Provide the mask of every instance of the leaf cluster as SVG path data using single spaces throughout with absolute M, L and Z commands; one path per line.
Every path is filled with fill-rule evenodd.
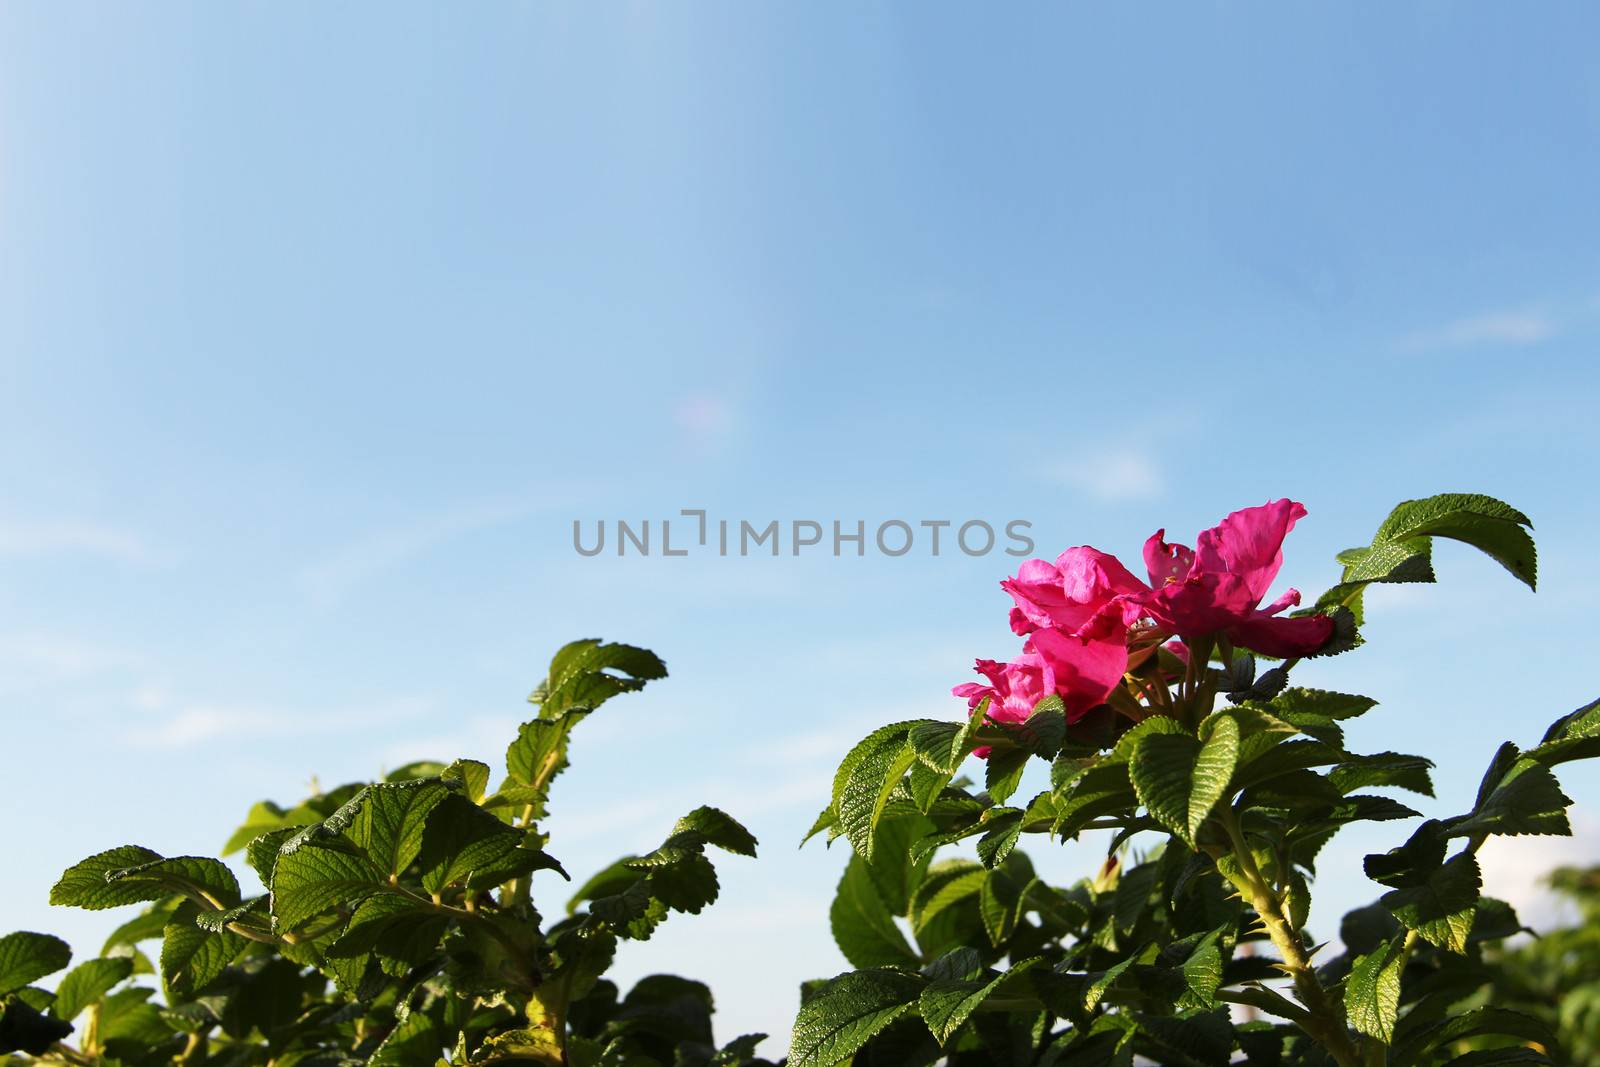
M 539 709 L 508 747 L 499 784 L 490 765 L 473 760 L 408 764 L 379 781 L 342 786 L 289 806 L 258 803 L 223 851 L 240 852 L 264 892 L 249 894 L 223 859 L 194 855 L 168 856 L 132 843 L 93 855 L 67 869 L 50 893 L 52 904 L 89 909 L 140 908 L 106 940 L 99 955 L 67 971 L 51 993 L 35 983 L 69 966 L 71 951 L 57 938 L 22 931 L 0 939 L 0 1050 L 76 1065 L 333 1067 L 356 1063 L 400 1067 L 512 1062 L 609 1067 L 758 1065 L 755 1034 L 719 1048 L 712 1039 L 712 995 L 701 983 L 664 974 L 643 979 L 625 994 L 606 976 L 620 939 L 645 939 L 673 912 L 698 913 L 718 897 L 711 849 L 754 857 L 757 842 L 737 821 L 715 808 L 700 807 L 677 822 L 658 850 L 625 859 L 595 875 L 548 921 L 536 902 L 567 873 L 549 850 L 545 821 L 552 781 L 567 765 L 571 729 L 606 701 L 666 675 L 662 661 L 646 650 L 586 639 L 561 648 L 531 700 Z
M 807 987 L 793 1036 L 793 1067 L 844 1063 L 1061 1065 L 1149 1063 L 1219 1067 L 1242 1057 L 1252 1064 L 1417 1065 L 1564 1062 L 1549 1021 L 1495 1002 L 1497 945 L 1522 929 L 1509 904 L 1483 896 L 1477 850 L 1493 835 L 1571 833 L 1556 766 L 1600 754 L 1600 703 L 1559 719 L 1533 747 L 1501 746 L 1468 810 L 1451 818 L 1422 820 L 1403 843 L 1364 862 L 1379 899 L 1344 918 L 1335 955 L 1306 930 L 1319 857 L 1333 836 L 1354 823 L 1421 821 L 1401 795 L 1433 796 L 1432 761 L 1421 754 L 1352 751 L 1344 725 L 1377 707 L 1371 698 L 1289 685 L 1293 661 L 1259 673 L 1256 659 L 1220 644 L 1186 664 L 1152 658 L 1122 700 L 1069 725 L 1059 698 L 1047 696 L 1020 725 L 991 721 L 982 702 L 962 722 L 909 721 L 878 728 L 847 754 L 834 777 L 832 799 L 808 833 L 848 841 L 851 853 L 831 911 L 834 937 L 855 970 Z M 1342 579 L 1318 604 L 1344 619 L 1336 652 L 1358 645 L 1362 590 L 1372 582 L 1432 581 L 1431 538 L 1450 537 L 1479 547 L 1532 587 L 1535 555 L 1521 513 L 1487 497 L 1450 494 L 1399 505 L 1367 548 L 1341 553 Z M 1108 834 L 1107 859 L 1094 875 L 1060 887 L 1041 878 L 1018 844 L 1029 834 L 1048 844 L 1093 832 Z M 982 787 L 959 776 L 967 755 L 987 748 Z M 1046 766 L 1048 786 L 1020 800 L 1026 770 Z

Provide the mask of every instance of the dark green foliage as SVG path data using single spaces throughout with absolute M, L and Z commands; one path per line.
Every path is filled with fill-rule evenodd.
M 1497 946 L 1488 953 L 1493 985 L 1490 1003 L 1536 1020 L 1544 1032 L 1553 1034 L 1574 1065 L 1600 1062 L 1600 867 L 1559 869 L 1548 876 L 1551 887 L 1577 907 L 1577 922 L 1510 946 Z
M 586 883 L 564 915 L 548 923 L 534 903 L 566 873 L 545 848 L 544 816 L 551 781 L 566 764 L 570 729 L 607 699 L 664 676 L 662 661 L 642 649 L 583 640 L 561 649 L 533 698 L 541 709 L 508 749 L 504 782 L 490 792 L 491 768 L 477 761 L 411 764 L 381 782 L 349 784 L 292 806 L 258 803 L 225 851 L 242 850 L 269 893 L 245 899 L 233 873 L 221 860 L 196 856 L 167 857 L 133 844 L 97 854 L 67 870 L 50 894 L 53 903 L 86 908 L 145 905 L 108 940 L 103 958 L 87 960 L 62 978 L 54 996 L 31 984 L 68 965 L 67 945 L 46 935 L 19 932 L 0 939 L 0 1051 L 67 1060 L 76 1067 L 268 1067 L 335 1067 L 363 1062 L 396 1067 L 505 1062 L 631 1067 L 755 1066 L 756 1034 L 719 1049 L 712 1041 L 710 992 L 697 983 L 664 975 L 645 979 L 624 997 L 604 978 L 619 938 L 644 938 L 672 912 L 697 913 L 715 900 L 719 887 L 708 849 L 754 857 L 757 842 L 736 820 L 705 806 L 681 818 L 654 853 L 625 859 Z M 160 998 L 140 977 L 153 972 L 160 984 Z

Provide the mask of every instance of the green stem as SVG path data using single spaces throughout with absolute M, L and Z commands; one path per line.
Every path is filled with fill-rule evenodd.
M 100 1050 L 99 1039 L 99 1031 L 101 1012 L 101 1004 L 97 1002 L 87 1008 L 80 1042 L 81 1054 L 98 1063 Z
M 203 1059 L 203 1051 L 205 1044 L 205 1033 L 199 1030 L 189 1032 L 184 1049 L 175 1059 L 175 1063 L 180 1067 L 184 1067 L 194 1061 L 195 1057 L 199 1054 Z
M 92 1067 L 98 1061 L 93 1057 L 87 1056 L 75 1049 L 63 1043 L 57 1043 L 50 1050 L 53 1055 L 68 1063 L 74 1064 L 78 1067 Z
M 1216 817 L 1227 833 L 1244 882 L 1247 895 L 1283 960 L 1283 968 L 1290 977 L 1305 1009 L 1305 1018 L 1293 1021 L 1323 1045 L 1341 1067 L 1361 1067 L 1361 1056 L 1347 1028 L 1342 1004 L 1332 999 L 1319 980 L 1300 936 L 1284 913 L 1282 900 L 1263 877 L 1232 808 L 1220 806 Z

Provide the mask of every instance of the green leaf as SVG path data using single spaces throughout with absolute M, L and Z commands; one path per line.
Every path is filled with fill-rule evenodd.
M 1059 695 L 1053 693 L 1038 701 L 1025 721 L 1019 724 L 1000 724 L 1015 742 L 1030 752 L 1052 760 L 1066 739 L 1067 725 L 1064 703 Z
M 19 1051 L 35 1057 L 44 1056 L 59 1041 L 71 1034 L 73 1028 L 61 1020 L 42 1014 L 19 995 L 0 996 L 0 1056 Z
M 1353 757 L 1333 768 L 1327 776 L 1340 791 L 1349 794 L 1359 789 L 1377 786 L 1397 787 L 1430 797 L 1434 795 L 1429 771 L 1434 765 L 1432 761 L 1422 757 L 1389 752 Z
M 910 795 L 917 810 L 926 815 L 938 801 L 954 775 L 950 773 L 931 769 L 920 759 L 911 765 L 907 781 Z
M 641 879 L 639 872 L 630 865 L 637 857 L 623 857 L 590 877 L 569 899 L 566 910 L 568 915 L 575 915 L 584 902 L 621 892 Z
M 963 731 L 961 725 L 953 723 L 927 720 L 915 723 L 909 730 L 908 739 L 918 760 L 930 770 L 952 776 L 965 756 L 965 751 L 956 752 L 956 744 Z
M 540 705 L 540 718 L 553 719 L 573 708 L 593 710 L 615 695 L 640 689 L 648 682 L 666 677 L 667 671 L 664 663 L 651 651 L 621 644 L 602 644 L 599 639 L 584 639 L 567 644 L 553 657 L 548 675 L 529 697 L 529 702 Z
M 346 959 L 358 957 L 374 951 L 387 933 L 399 923 L 417 923 L 434 914 L 427 904 L 399 894 L 382 893 L 365 898 L 355 907 L 352 916 L 336 940 L 326 947 L 325 954 L 331 959 Z
M 838 768 L 833 783 L 833 807 L 840 825 L 858 854 L 868 860 L 872 859 L 876 827 L 890 795 L 917 756 L 906 738 L 914 723 L 902 722 L 880 728 L 855 746 Z
M 222 975 L 227 966 L 243 951 L 247 943 L 244 938 L 229 931 L 208 932 L 198 927 L 195 921 L 200 909 L 192 902 L 186 901 L 174 911 L 166 928 L 160 959 L 161 978 L 169 1001 L 189 999 L 202 992 Z
M 934 830 L 930 819 L 914 817 L 903 817 L 883 821 L 879 828 L 879 846 L 872 861 L 864 861 L 865 872 L 872 881 L 883 903 L 893 915 L 909 915 L 912 893 L 924 878 L 928 865 L 928 857 L 913 855 L 913 847 Z
M 716 899 L 719 891 L 719 883 L 712 863 L 703 855 L 696 853 L 672 864 L 653 870 L 649 878 L 651 892 L 659 900 L 673 910 L 685 913 L 697 914 Z
M 1234 1032 L 1226 1010 L 1220 1009 L 1181 1017 L 1140 1013 L 1136 1015 L 1142 1033 L 1167 1053 L 1160 1060 L 1164 1063 L 1190 1065 L 1194 1067 L 1227 1067 L 1234 1040 Z
M 51 1013 L 64 1021 L 71 1022 L 88 1007 L 97 1002 L 117 984 L 129 977 L 133 968 L 133 961 L 126 957 L 90 959 L 69 971 L 57 986 L 55 999 L 51 1006 Z
M 468 759 L 457 759 L 440 772 L 440 781 L 449 787 L 460 790 L 469 799 L 476 803 L 481 803 L 485 798 L 491 773 L 489 765 L 480 761 Z
M 146 883 L 128 881 L 112 884 L 107 882 L 107 873 L 162 859 L 157 852 L 135 845 L 125 845 L 90 856 L 67 870 L 52 888 L 49 899 L 50 904 L 98 910 L 152 900 L 165 894 Z
M 1015 930 L 1024 910 L 1029 888 L 1034 879 L 1032 870 L 1025 859 L 1019 855 L 990 872 L 981 884 L 979 895 L 979 913 L 991 944 L 998 949 L 1009 940 Z
M 1554 774 L 1544 765 L 1533 759 L 1523 758 L 1513 765 L 1467 818 L 1449 825 L 1447 836 L 1516 835 L 1548 835 L 1569 836 L 1571 832 L 1566 810 L 1572 802 L 1563 792 Z
M 1093 819 L 1106 814 L 1131 814 L 1140 802 L 1129 780 L 1128 764 L 1108 761 L 1090 768 L 1073 782 L 1067 795 L 1057 800 L 1057 820 L 1051 830 L 1068 839 Z
M 652 895 L 648 878 L 640 878 L 627 888 L 613 895 L 596 897 L 590 901 L 590 914 L 604 923 L 619 935 L 639 940 L 647 939 L 657 924 L 665 918 L 668 910 L 666 904 Z
M 534 818 L 544 818 L 551 782 L 569 766 L 567 755 L 570 730 L 591 711 L 587 708 L 574 708 L 554 717 L 542 717 L 521 725 L 517 738 L 507 747 L 506 760 L 508 780 L 496 796 L 487 802 L 486 807 L 526 808 Z
M 1395 1051 L 1395 1061 L 1401 1063 L 1416 1063 L 1442 1047 L 1470 1038 L 1486 1036 L 1507 1037 L 1538 1044 L 1548 1049 L 1560 1045 L 1556 1033 L 1542 1020 L 1521 1012 L 1487 1005 L 1433 1024 L 1398 1045 Z
M 994 868 L 1009 856 L 1017 843 L 1025 824 L 1025 816 L 1023 812 L 1013 808 L 991 808 L 986 813 L 982 825 L 988 827 L 977 843 L 976 850 L 981 861 L 985 867 Z
M 383 874 L 369 859 L 342 851 L 313 845 L 309 845 L 279 856 L 271 887 L 271 908 L 273 929 L 279 932 L 292 930 L 314 917 L 341 905 L 354 906 L 375 893 L 386 891 L 388 887 Z
M 1368 697 L 1300 687 L 1293 687 L 1285 690 L 1271 701 L 1271 705 L 1281 717 L 1304 715 L 1319 716 L 1341 721 L 1362 715 L 1377 705 L 1377 701 Z
M 1139 798 L 1152 815 L 1193 849 L 1197 832 L 1226 791 L 1235 768 L 1239 744 L 1239 725 L 1230 715 L 1212 719 L 1210 736 L 1202 743 L 1184 734 L 1152 733 L 1142 738 L 1134 750 L 1129 765 L 1130 777 Z
M 1547 767 L 1571 760 L 1593 758 L 1600 755 L 1600 699 L 1576 710 L 1553 723 L 1538 746 L 1526 753 L 1527 757 L 1538 761 Z
M 1344 1000 L 1350 1024 L 1359 1032 L 1387 1044 L 1392 1041 L 1398 1010 L 1403 962 L 1399 939 L 1394 939 L 1356 960 L 1345 986 Z
M 1532 525 L 1524 514 L 1494 498 L 1477 494 L 1448 493 L 1423 499 L 1401 502 L 1381 525 L 1373 543 L 1374 548 L 1403 545 L 1418 539 L 1439 536 L 1459 541 L 1477 548 L 1494 559 L 1532 590 L 1536 584 L 1536 552 L 1534 543 L 1524 528 Z M 1347 581 L 1357 576 L 1346 573 Z M 1428 578 L 1415 580 L 1432 580 L 1431 568 Z
M 1205 935 L 1183 964 L 1181 969 L 1185 982 L 1194 1000 L 1200 1007 L 1208 1009 L 1215 1005 L 1215 997 L 1223 976 L 1223 962 L 1219 942 L 1222 930 L 1213 930 Z
M 128 867 L 107 871 L 104 877 L 109 886 L 121 883 L 146 887 L 142 899 L 151 900 L 170 895 L 182 895 L 211 910 L 224 910 L 240 904 L 240 893 L 237 881 L 231 870 L 218 860 L 206 857 L 184 856 L 158 859 Z
M 411 1011 L 404 1015 L 367 1059 L 367 1067 L 433 1067 L 439 1060 L 441 1042 L 431 1019 L 421 1011 Z
M 918 1000 L 919 1012 L 934 1038 L 946 1046 L 958 1030 L 989 997 L 1042 962 L 1041 958 L 1034 957 L 1019 962 L 1008 971 L 989 980 L 936 979 L 923 989 Z
M 1193 733 L 1168 715 L 1156 713 L 1150 715 L 1132 727 L 1118 739 L 1109 757 L 1110 761 L 1130 762 L 1136 747 L 1150 734 L 1160 734 L 1193 737 Z
M 1292 776 L 1315 767 L 1336 765 L 1348 759 L 1348 755 L 1339 749 L 1319 741 L 1298 739 L 1280 743 L 1240 765 L 1233 783 L 1235 789 L 1249 789 L 1268 783 L 1281 776 Z M 1331 801 L 1336 802 L 1341 794 L 1329 785 L 1332 794 Z
M 910 916 L 914 933 L 920 937 L 925 929 L 945 910 L 980 893 L 988 872 L 980 864 L 964 859 L 951 859 L 932 865 L 913 896 Z
M 1125 958 L 1102 972 L 1084 988 L 1083 1009 L 1092 1012 L 1119 978 L 1132 966 L 1148 953 L 1147 949 Z
M 280 851 L 284 844 L 296 836 L 299 830 L 292 826 L 266 832 L 249 841 L 246 847 L 246 860 L 263 885 L 270 885 Z
M 1523 527 L 1530 525 L 1525 515 L 1493 498 L 1472 494 L 1442 494 L 1428 499 L 1402 502 L 1383 523 L 1370 546 L 1341 553 L 1339 559 L 1345 566 L 1341 583 L 1320 597 L 1314 610 L 1330 611 L 1339 606 L 1336 616 L 1349 609 L 1332 651 L 1342 651 L 1361 642 L 1353 626 L 1360 621 L 1362 589 L 1370 582 L 1433 582 L 1432 538 L 1445 537 L 1478 547 L 1532 589 L 1536 582 L 1536 553 L 1532 539 Z
M 1392 887 L 1405 888 L 1424 885 L 1444 861 L 1447 843 L 1442 824 L 1435 820 L 1429 820 L 1418 826 L 1406 843 L 1381 854 L 1370 854 L 1365 857 L 1364 869 L 1370 879 Z
M 4 996 L 31 984 L 36 980 L 66 967 L 71 960 L 71 951 L 67 943 L 51 935 L 31 932 L 15 932 L 0 938 L 0 996 Z
M 1379 900 L 1405 927 L 1416 931 L 1432 944 L 1458 954 L 1465 953 L 1481 885 L 1481 877 L 1476 858 L 1471 852 L 1463 852 L 1441 866 L 1422 885 L 1392 890 Z
M 830 910 L 830 924 L 835 942 L 847 960 L 855 967 L 866 968 L 889 966 L 914 967 L 918 965 L 918 957 L 908 944 L 874 884 L 865 861 L 853 854 L 840 882 Z
M 471 890 L 483 889 L 546 865 L 539 850 L 521 848 L 525 832 L 510 827 L 461 795 L 452 794 L 439 801 L 428 815 L 418 855 L 422 885 L 429 893 L 439 893 L 448 886 L 458 886 Z
M 728 852 L 753 858 L 757 855 L 757 839 L 741 824 L 726 813 L 714 807 L 702 806 L 678 820 L 673 829 L 670 839 L 677 839 L 682 835 L 695 834 L 707 844 L 714 845 Z
M 974 708 L 970 709 L 968 717 L 951 742 L 949 764 L 954 771 L 974 748 L 974 739 L 977 733 L 988 721 L 987 714 L 991 701 L 989 697 L 984 697 Z
M 121 955 L 118 948 L 130 948 L 144 941 L 160 937 L 171 912 L 180 902 L 179 898 L 169 898 L 152 904 L 133 918 L 117 927 L 107 938 L 101 950 L 101 956 Z
M 926 982 L 921 978 L 890 970 L 864 970 L 844 974 L 832 980 L 802 1005 L 792 1034 L 789 1067 L 828 1067 L 848 1061 L 871 1038 L 913 1008 Z
M 347 831 L 348 836 L 363 849 L 382 874 L 399 876 L 416 860 L 420 851 L 428 817 L 437 805 L 453 793 L 440 781 L 416 779 L 368 786 L 358 797 L 359 807 Z
M 985 762 L 985 786 L 990 798 L 997 804 L 1004 804 L 1013 795 L 1019 786 L 1031 753 L 1022 748 L 992 750 Z
M 826 830 L 836 830 L 837 824 L 837 817 L 831 802 L 828 807 L 824 808 L 819 814 L 801 840 L 800 844 L 801 848 L 815 835 Z M 828 840 L 830 842 L 837 836 L 837 832 L 831 833 Z

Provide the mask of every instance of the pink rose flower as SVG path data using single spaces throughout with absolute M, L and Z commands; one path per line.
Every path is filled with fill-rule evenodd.
M 1299 592 L 1291 588 L 1265 608 L 1259 607 L 1282 565 L 1281 542 L 1307 510 L 1298 502 L 1281 500 L 1231 513 L 1217 526 L 1200 534 L 1195 549 L 1165 542 L 1163 529 L 1148 539 L 1143 552 L 1153 588 L 1137 599 L 1154 622 L 1188 641 L 1222 634 L 1236 646 L 1284 658 L 1306 655 L 1324 644 L 1332 634 L 1333 620 L 1326 616 L 1279 617 L 1280 612 L 1301 602 Z
M 1107 699 L 1128 668 L 1127 628 L 1143 611 L 1137 597 L 1150 591 L 1113 556 L 1082 545 L 1063 552 L 1054 564 L 1038 559 L 1025 561 L 1016 576 L 1000 583 L 1014 601 L 1010 619 L 1014 633 L 1030 636 L 1024 652 L 1038 656 L 1049 668 L 1055 682 L 1054 691 L 1062 698 L 1070 724 Z
M 975 661 L 975 670 L 987 678 L 989 684 L 970 682 L 955 686 L 952 690 L 953 695 L 967 699 L 969 711 L 973 711 L 984 698 L 991 700 L 986 714 L 991 721 L 1014 724 L 1024 722 L 1038 702 L 1056 690 L 1056 682 L 1052 666 L 1042 656 L 1026 650 L 1016 660 L 1003 664 L 993 660 L 979 659 Z M 973 751 L 980 758 L 986 758 L 991 750 L 986 746 Z
M 1064 551 L 1053 565 L 1041 559 L 1026 560 L 1015 577 L 1000 582 L 1015 603 L 1009 619 L 1014 632 L 1022 636 L 1044 627 L 1071 633 L 1104 632 L 1131 623 L 1138 614 L 1136 607 L 1127 601 L 1128 596 L 1149 591 L 1117 558 L 1084 545 Z

